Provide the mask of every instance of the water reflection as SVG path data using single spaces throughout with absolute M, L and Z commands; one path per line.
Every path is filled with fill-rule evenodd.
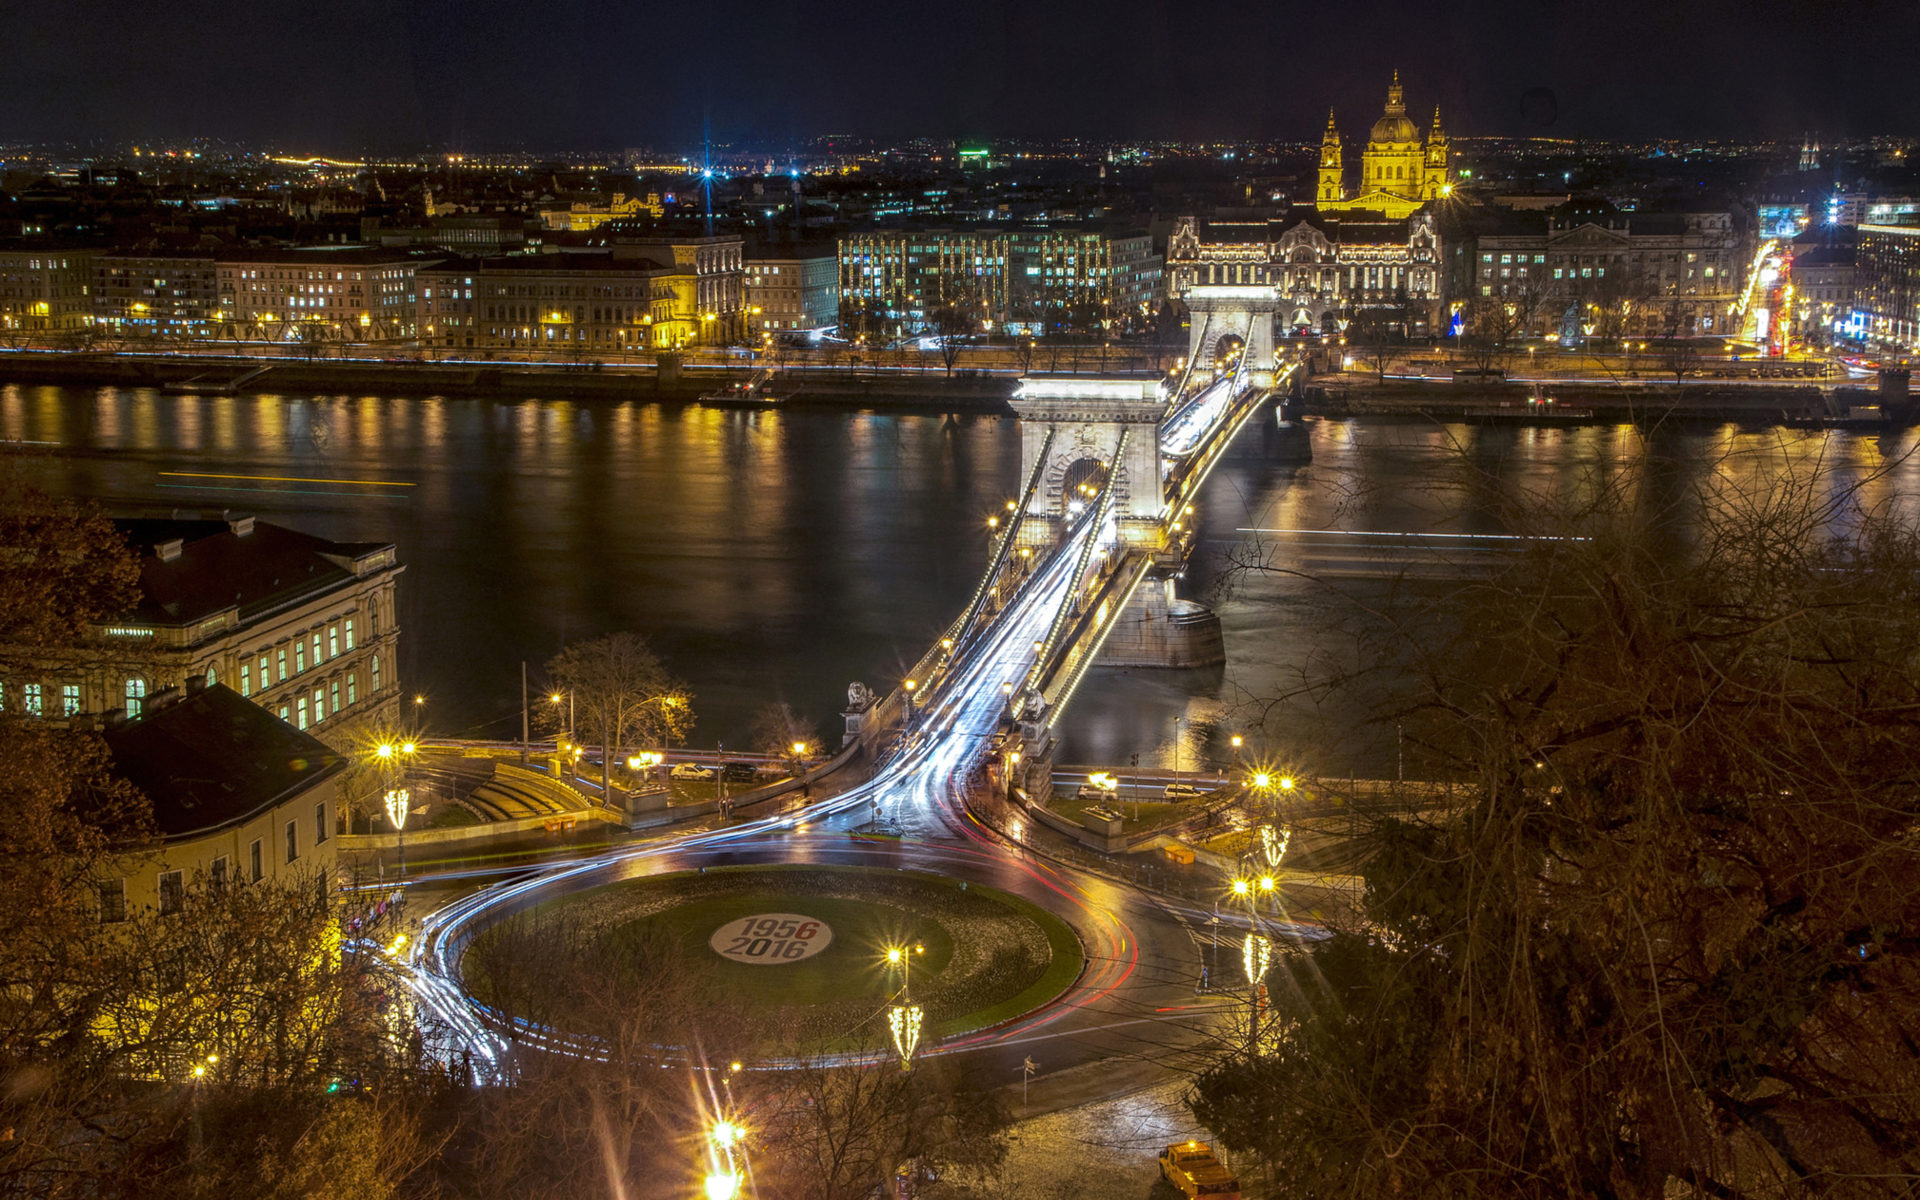
M 519 729 L 519 662 L 543 663 L 566 639 L 620 628 L 642 632 L 693 687 L 701 716 L 696 741 L 741 743 L 755 707 L 773 698 L 794 702 L 833 740 L 848 680 L 889 687 L 962 606 L 986 558 L 985 518 L 1020 486 L 1018 425 L 1009 418 L 813 412 L 746 413 L 628 403 L 266 396 L 199 398 L 136 391 L 0 388 L 0 433 L 13 442 L 57 441 L 59 453 L 27 460 L 42 485 L 129 513 L 246 511 L 341 540 L 394 540 L 402 551 L 403 677 L 443 731 L 505 737 Z M 1064 761 L 1172 766 L 1178 716 L 1180 765 L 1229 761 L 1228 735 L 1243 733 L 1249 755 L 1327 773 L 1392 771 L 1394 730 L 1371 723 L 1364 697 L 1323 695 L 1308 686 L 1319 668 L 1354 654 L 1329 618 L 1328 601 L 1364 609 L 1404 570 L 1442 579 L 1501 553 L 1508 498 L 1525 492 L 1586 495 L 1630 477 L 1644 511 L 1667 511 L 1707 484 L 1767 489 L 1785 469 L 1836 468 L 1828 487 L 1864 480 L 1867 500 L 1911 509 L 1917 492 L 1913 435 L 1676 426 L 1525 429 L 1408 423 L 1318 422 L 1310 465 L 1278 463 L 1250 433 L 1221 464 L 1197 503 L 1202 546 L 1181 588 L 1220 612 L 1230 661 L 1217 671 L 1095 670 L 1063 725 Z M 412 483 L 414 487 L 177 478 L 175 471 Z M 1446 544 L 1363 534 L 1474 534 Z

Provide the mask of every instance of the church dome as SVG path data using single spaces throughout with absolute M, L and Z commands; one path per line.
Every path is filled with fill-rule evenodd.
M 1421 140 L 1420 132 L 1403 111 L 1395 112 L 1390 110 L 1374 123 L 1368 139 L 1374 143 L 1415 143 Z
M 1372 143 L 1418 143 L 1421 137 L 1417 128 L 1406 115 L 1403 90 L 1395 70 L 1382 117 L 1373 124 L 1368 140 Z

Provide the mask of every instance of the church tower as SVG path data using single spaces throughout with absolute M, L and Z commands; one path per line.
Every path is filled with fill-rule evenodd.
M 1448 175 L 1448 141 L 1443 129 L 1439 110 L 1436 106 L 1432 123 L 1426 140 L 1424 174 L 1421 192 L 1422 200 L 1432 200 L 1440 198 L 1450 193 L 1450 181 Z
M 1320 156 L 1319 179 L 1316 200 L 1317 205 L 1324 206 L 1330 203 L 1338 203 L 1344 199 L 1344 172 L 1341 142 L 1331 107 Z

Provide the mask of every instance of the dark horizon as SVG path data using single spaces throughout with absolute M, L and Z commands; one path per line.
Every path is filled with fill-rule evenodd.
M 1907 87 L 1901 56 L 1920 34 L 1920 6 L 1864 0 L 1842 21 L 1809 0 L 1620 0 L 1609 7 L 1466 0 L 1441 10 L 1389 0 L 1359 0 L 1336 11 L 1271 9 L 1248 18 L 1248 6 L 1151 0 L 1028 6 L 1002 0 L 926 13 L 863 1 L 829 7 L 743 5 L 730 16 L 589 0 L 536 21 L 498 0 L 347 0 L 320 11 L 285 0 L 193 0 L 148 10 L 77 0 L 22 9 L 0 54 L 0 143 L 215 138 L 315 151 L 574 149 L 697 144 L 703 136 L 772 146 L 838 131 L 861 137 L 1058 137 L 1299 140 L 1317 137 L 1331 105 L 1347 139 L 1364 138 L 1397 67 L 1413 119 L 1424 127 L 1438 105 L 1449 134 L 1617 139 L 1773 139 L 1899 136 L 1920 128 L 1920 94 Z

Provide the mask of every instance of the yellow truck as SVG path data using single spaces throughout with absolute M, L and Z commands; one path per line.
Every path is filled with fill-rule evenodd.
M 1160 1155 L 1158 1161 L 1163 1177 L 1190 1200 L 1240 1200 L 1240 1186 L 1237 1180 L 1215 1156 L 1209 1145 L 1190 1140 L 1168 1146 Z

